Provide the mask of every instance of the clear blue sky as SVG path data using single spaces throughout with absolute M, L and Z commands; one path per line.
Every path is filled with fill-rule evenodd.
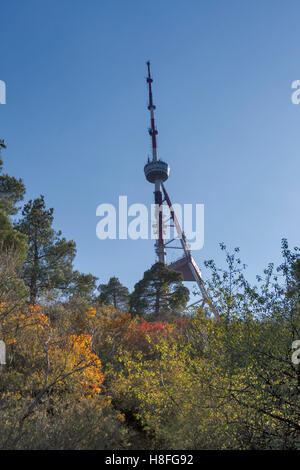
M 1 137 L 6 139 L 8 147 L 3 156 L 7 173 L 23 178 L 27 189 L 26 200 L 44 194 L 48 205 L 55 208 L 55 227 L 77 243 L 76 269 L 97 275 L 104 283 L 114 274 L 131 289 L 154 260 L 153 241 L 99 241 L 95 234 L 97 205 L 104 202 L 116 203 L 119 195 L 128 195 L 128 202 L 151 203 L 153 187 L 144 180 L 143 166 L 150 151 L 150 141 L 147 133 L 148 121 L 145 60 L 151 59 L 154 79 L 154 100 L 157 110 L 159 156 L 171 165 L 171 174 L 167 186 L 174 203 L 205 203 L 205 246 L 194 255 L 201 267 L 204 259 L 215 258 L 219 263 L 222 258 L 218 245 L 222 240 L 230 247 L 239 246 L 251 280 L 271 261 L 280 262 L 280 238 L 287 237 L 292 246 L 299 244 L 299 191 L 300 107 L 291 103 L 291 82 L 300 78 L 300 1 L 254 0 L 162 0 L 145 1 L 141 0 L 1 0 L 1 49 L 0 79 L 7 83 L 7 104 L 0 106 Z

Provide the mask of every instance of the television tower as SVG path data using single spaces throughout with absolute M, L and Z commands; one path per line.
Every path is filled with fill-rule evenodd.
M 163 263 L 170 269 L 181 272 L 184 281 L 193 281 L 197 283 L 202 297 L 197 303 L 201 302 L 202 307 L 207 306 L 215 318 L 218 319 L 218 314 L 205 288 L 200 270 L 192 256 L 183 231 L 182 231 L 175 213 L 173 209 L 171 201 L 163 183 L 168 179 L 170 171 L 169 165 L 165 162 L 159 159 L 157 155 L 157 141 L 156 137 L 158 133 L 155 124 L 154 110 L 156 109 L 153 103 L 152 85 L 153 81 L 150 70 L 150 63 L 148 60 L 147 65 L 148 73 L 147 80 L 149 96 L 150 126 L 148 131 L 151 138 L 152 148 L 152 161 L 148 157 L 148 162 L 144 167 L 144 171 L 147 181 L 155 185 L 154 190 L 155 214 L 157 233 L 157 239 L 155 245 L 155 251 L 159 262 Z M 183 252 L 183 256 L 174 262 L 169 264 L 166 261 L 166 248 L 179 248 L 172 246 L 167 246 L 176 239 L 174 238 L 165 242 L 164 237 L 164 232 L 163 207 L 166 203 L 170 212 L 170 219 L 173 223 L 172 227 L 174 227 L 181 244 L 180 248 Z

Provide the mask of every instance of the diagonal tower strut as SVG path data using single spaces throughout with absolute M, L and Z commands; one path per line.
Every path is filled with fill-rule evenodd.
M 162 187 L 165 199 L 170 210 L 171 217 L 174 223 L 175 228 L 179 237 L 183 252 L 184 252 L 184 256 L 178 260 L 170 264 L 166 267 L 182 273 L 184 281 L 195 281 L 199 287 L 202 297 L 202 306 L 207 305 L 212 313 L 217 320 L 219 317 L 218 313 L 214 306 L 210 297 L 206 290 L 203 282 L 201 273 L 198 267 L 196 262 L 192 256 L 190 250 L 186 241 L 186 238 L 182 230 L 178 221 L 170 199 L 165 187 L 162 182 Z M 195 302 L 193 305 L 199 302 Z

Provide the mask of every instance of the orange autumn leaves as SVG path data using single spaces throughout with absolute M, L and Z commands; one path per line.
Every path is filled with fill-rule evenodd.
M 53 384 L 52 390 L 60 390 L 67 389 L 80 398 L 90 398 L 99 393 L 104 379 L 100 358 L 93 351 L 92 336 L 88 334 L 78 334 L 62 332 L 52 325 L 48 316 L 43 313 L 39 305 L 34 305 L 22 312 L 11 314 L 1 320 L 2 334 L 8 348 L 8 363 L 16 370 L 25 377 L 30 372 L 30 382 L 39 388 L 45 383 L 45 377 L 47 377 L 47 385 Z M 94 309 L 90 308 L 88 314 L 92 318 L 95 314 Z M 70 332 L 70 327 L 65 330 Z
M 68 338 L 69 342 L 68 345 L 70 356 L 73 361 L 72 367 L 75 363 L 77 368 L 82 369 L 80 380 L 80 384 L 88 393 L 88 397 L 92 396 L 95 393 L 100 392 L 102 383 L 104 378 L 101 367 L 101 362 L 97 355 L 92 352 L 92 339 L 91 335 L 84 334 L 80 335 L 72 335 Z
M 171 323 L 164 321 L 157 321 L 149 322 L 144 319 L 134 318 L 128 313 L 120 313 L 117 315 L 110 315 L 104 316 L 101 320 L 101 328 L 95 337 L 95 343 L 98 348 L 100 356 L 104 354 L 106 355 L 109 349 L 109 345 L 111 345 L 111 352 L 124 348 L 131 351 L 140 350 L 146 353 L 150 352 L 155 344 L 159 343 L 162 338 L 174 338 L 181 334 L 183 330 L 183 323 L 185 319 L 179 319 Z M 108 347 L 108 350 L 105 347 L 105 343 Z
M 2 327 L 2 334 L 7 345 L 8 361 L 14 371 L 24 377 L 24 387 L 39 389 L 44 386 L 46 376 L 46 385 L 58 393 L 68 391 L 78 398 L 89 399 L 101 393 L 104 377 L 101 359 L 105 362 L 109 362 L 118 350 L 141 351 L 146 354 L 155 354 L 155 345 L 159 343 L 162 338 L 176 338 L 183 328 L 179 320 L 172 323 L 161 321 L 148 322 L 144 319 L 132 318 L 131 314 L 118 312 L 110 306 L 104 306 L 97 310 L 93 307 L 67 315 L 62 314 L 59 320 L 50 320 L 49 316 L 44 313 L 44 308 L 37 305 L 33 305 L 17 313 L 12 313 L 0 319 Z M 30 383 L 26 377 L 30 377 Z

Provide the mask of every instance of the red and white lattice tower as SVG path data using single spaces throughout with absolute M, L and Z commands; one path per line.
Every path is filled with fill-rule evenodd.
M 170 199 L 165 187 L 164 182 L 168 179 L 170 171 L 169 165 L 165 162 L 159 159 L 157 153 L 157 136 L 158 132 L 155 125 L 154 111 L 155 107 L 153 103 L 152 84 L 153 80 L 150 71 L 150 62 L 147 62 L 148 73 L 147 80 L 149 95 L 149 103 L 148 108 L 150 112 L 150 122 L 149 133 L 151 137 L 152 145 L 152 161 L 148 157 L 148 162 L 144 167 L 144 171 L 147 181 L 155 185 L 154 194 L 156 226 L 156 236 L 155 251 L 159 262 L 164 263 L 168 268 L 181 273 L 184 281 L 195 281 L 200 289 L 202 306 L 208 308 L 215 318 L 218 318 L 218 314 L 205 288 L 200 271 L 195 261 L 192 256 L 184 234 L 178 221 Z M 166 255 L 166 249 L 171 248 L 179 248 L 170 245 L 175 239 L 179 239 L 183 256 L 182 256 L 174 262 L 167 264 Z M 170 218 L 176 231 L 176 237 L 167 241 L 164 238 L 165 231 L 164 210 L 164 206 L 169 207 Z

